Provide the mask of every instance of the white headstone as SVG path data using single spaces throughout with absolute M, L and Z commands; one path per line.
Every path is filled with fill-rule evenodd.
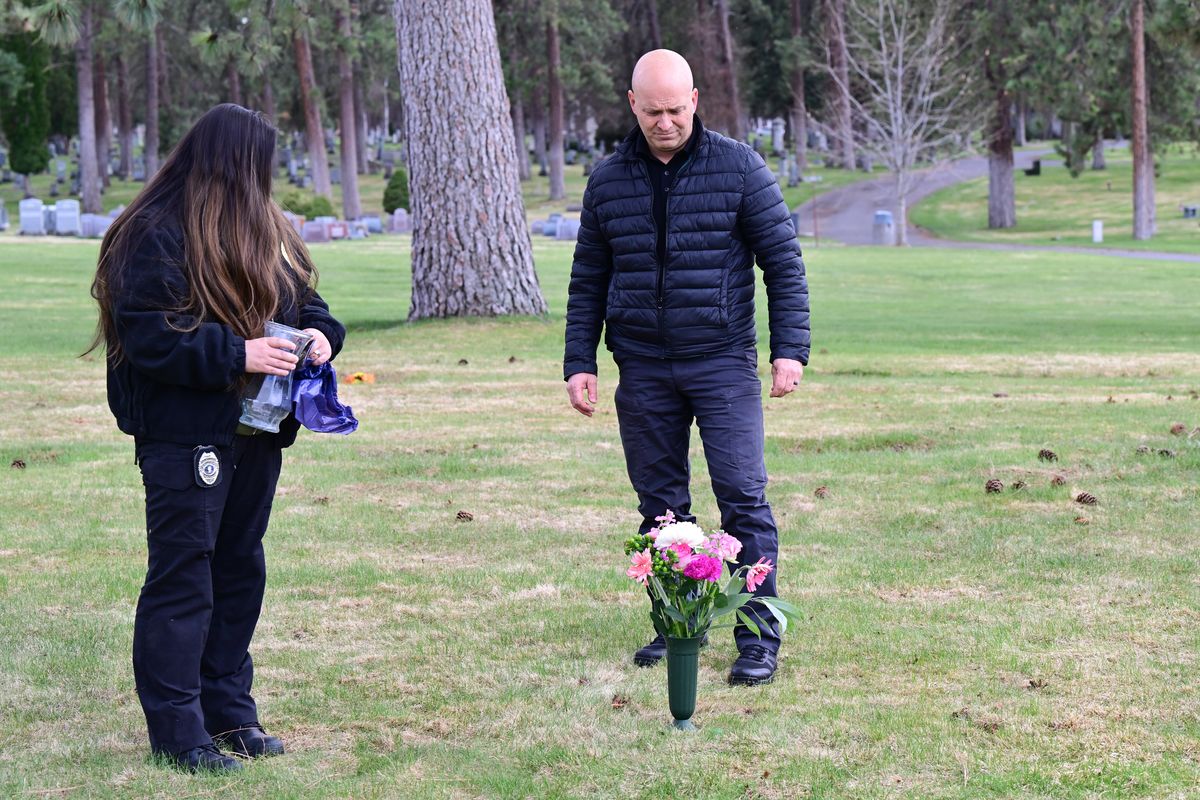
M 1093 220 L 1092 225 L 1092 241 L 1095 243 L 1103 243 L 1103 220 Z
M 72 199 L 63 199 L 56 202 L 56 211 L 55 234 L 62 235 L 80 236 L 82 232 L 80 218 L 80 202 Z
M 83 214 L 80 216 L 81 230 L 81 236 L 89 238 L 98 238 L 103 237 L 107 229 L 112 224 L 113 220 L 110 216 L 90 214 Z
M 46 229 L 43 202 L 35 197 L 19 201 L 19 216 L 20 234 L 25 235 L 46 235 Z
M 784 152 L 784 142 L 785 124 L 783 119 L 779 118 L 774 118 L 771 123 L 771 140 L 772 152 L 777 154 Z
M 0 201 L 0 231 L 6 231 L 10 225 L 6 204 Z
M 391 228 L 394 233 L 412 233 L 412 220 L 406 209 L 400 208 L 396 208 L 392 216 Z
M 580 225 L 580 221 L 568 218 L 563 218 L 558 223 L 555 236 L 556 240 L 567 241 L 576 241 Z

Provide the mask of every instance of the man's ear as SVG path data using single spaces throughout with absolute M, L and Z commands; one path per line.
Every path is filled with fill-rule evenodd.
M 691 99 L 693 107 L 693 112 L 695 112 L 698 106 L 698 88 L 693 88 L 691 95 Z
M 628 90 L 627 95 L 631 109 L 636 113 L 636 109 L 635 96 L 633 90 Z

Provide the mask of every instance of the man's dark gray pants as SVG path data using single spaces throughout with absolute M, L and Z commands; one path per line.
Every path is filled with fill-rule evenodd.
M 691 514 L 689 440 L 693 419 L 698 426 L 723 529 L 743 543 L 737 566 L 756 563 L 762 557 L 778 562 L 778 537 L 775 521 L 765 495 L 767 480 L 764 456 L 764 436 L 761 385 L 757 372 L 757 352 L 754 348 L 696 358 L 667 360 L 625 355 L 616 356 L 620 375 L 615 400 L 629 477 L 639 499 L 643 534 L 657 526 L 655 519 L 669 509 L 681 520 L 696 521 Z M 755 643 L 777 652 L 780 645 L 778 628 L 770 614 L 754 603 L 748 609 L 761 629 L 762 640 L 742 624 L 733 630 L 738 650 Z M 773 571 L 754 594 L 776 596 L 776 575 Z

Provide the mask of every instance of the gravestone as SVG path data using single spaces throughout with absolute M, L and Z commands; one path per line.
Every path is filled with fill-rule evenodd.
M 313 179 L 311 175 L 306 174 L 302 179 L 300 184 L 301 188 L 307 189 L 312 188 L 313 184 Z
M 108 216 L 92 214 L 82 214 L 80 217 L 81 236 L 88 238 L 101 238 L 114 220 Z
M 56 211 L 55 234 L 62 236 L 81 236 L 80 205 L 79 201 L 72 199 L 64 199 L 57 202 Z
M 302 229 L 302 238 L 305 243 L 327 243 L 331 240 L 327 224 L 315 221 L 304 222 Z
M 559 221 L 555 235 L 556 240 L 565 241 L 576 241 L 580 227 L 580 220 L 564 218 Z
M 56 181 L 60 183 L 64 183 L 67 176 L 67 163 L 63 160 L 56 159 L 55 164 Z
M 122 204 L 117 206 L 108 213 L 108 217 L 114 220 L 119 217 L 121 213 L 125 210 L 126 206 Z
M 1183 205 L 1181 208 L 1184 219 L 1194 219 L 1198 217 L 1198 212 L 1200 212 L 1200 206 L 1194 205 Z
M 577 160 L 577 151 L 573 148 L 567 150 L 564 156 L 564 163 L 567 165 L 574 165 Z
M 366 223 L 361 220 L 358 220 L 347 223 L 350 240 L 358 240 L 368 238 L 369 234 Z
M 11 171 L 6 168 L 1 170 L 0 171 L 0 183 L 9 183 L 13 182 L 13 175 Z
M 35 197 L 19 201 L 19 230 L 21 235 L 46 235 L 45 217 L 44 213 L 45 209 L 43 202 Z
M 397 208 L 393 213 L 391 220 L 391 229 L 393 233 L 412 233 L 412 220 L 406 209 L 401 208 Z
M 146 180 L 146 172 L 145 161 L 138 159 L 134 161 L 132 178 L 134 181 L 143 182 Z
M 0 200 L 0 231 L 6 231 L 9 227 L 9 219 L 6 204 Z
M 788 164 L 787 183 L 788 187 L 794 187 L 800 185 L 801 181 L 801 176 L 797 161 L 793 158 L 790 158 Z
M 55 198 L 59 197 L 60 193 L 59 188 L 59 184 L 53 181 L 50 186 L 49 195 L 51 198 Z
M 771 125 L 771 145 L 773 154 L 784 153 L 784 141 L 785 125 L 783 119 L 777 118 L 772 120 Z
M 530 232 L 531 236 L 539 236 L 543 235 L 544 227 L 546 223 L 542 220 L 536 220 L 530 223 Z
M 363 217 L 361 221 L 366 227 L 367 233 L 376 234 L 383 234 L 383 229 L 382 220 L 377 216 L 369 215 Z
M 43 207 L 43 225 L 44 229 L 47 234 L 53 234 L 56 229 L 56 204 L 50 204 Z
M 330 171 L 330 180 L 332 185 L 341 185 L 341 171 L 339 167 L 333 167 Z
M 326 224 L 329 235 L 331 239 L 344 239 L 349 237 L 349 227 L 347 223 L 338 221 L 334 221 Z M 318 221 L 324 218 L 317 218 Z

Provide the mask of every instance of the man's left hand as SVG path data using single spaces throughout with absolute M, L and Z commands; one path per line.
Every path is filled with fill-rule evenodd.
M 777 358 L 772 363 L 772 386 L 770 392 L 770 397 L 782 397 L 794 391 L 799 385 L 803 376 L 804 366 L 797 360 L 782 358 Z

